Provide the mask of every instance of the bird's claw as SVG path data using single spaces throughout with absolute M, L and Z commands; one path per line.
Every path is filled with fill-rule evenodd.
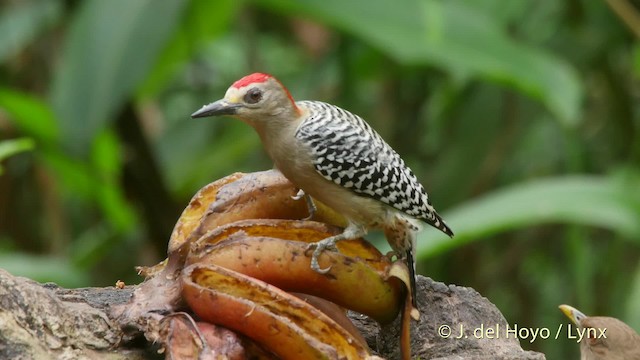
M 301 220 L 305 221 L 310 220 L 314 217 L 317 210 L 317 208 L 312 198 L 308 195 L 301 189 L 299 189 L 296 195 L 292 196 L 291 198 L 296 201 L 301 199 L 304 198 L 307 205 L 309 216 L 306 217 L 302 219 Z
M 302 220 L 310 220 L 314 217 L 317 210 L 317 208 L 310 196 L 306 195 L 306 199 L 308 210 L 309 216 L 306 217 Z
M 305 196 L 305 192 L 301 189 L 300 188 L 296 194 L 296 195 L 291 196 L 292 199 L 297 201 L 298 200 L 302 199 Z
M 337 247 L 335 245 L 336 241 L 334 239 L 328 238 L 308 245 L 305 254 L 310 250 L 314 249 L 311 259 L 311 268 L 318 273 L 323 274 L 327 274 L 331 270 L 331 266 L 325 268 L 321 268 L 319 264 L 318 259 L 322 252 L 326 250 L 337 250 Z

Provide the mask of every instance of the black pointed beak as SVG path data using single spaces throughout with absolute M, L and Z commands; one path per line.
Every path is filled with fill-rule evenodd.
M 238 104 L 231 104 L 223 100 L 219 100 L 204 106 L 192 114 L 191 115 L 192 118 L 198 118 L 214 116 L 227 115 L 232 115 L 236 114 L 238 109 L 242 105 Z

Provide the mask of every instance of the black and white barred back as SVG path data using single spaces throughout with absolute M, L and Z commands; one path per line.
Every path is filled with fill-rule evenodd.
M 314 157 L 314 167 L 325 178 L 360 195 L 370 197 L 396 209 L 412 217 L 424 221 L 452 237 L 452 232 L 435 210 L 429 201 L 427 193 L 411 170 L 394 150 L 360 117 L 336 106 L 319 101 L 299 101 L 298 104 L 309 109 L 309 117 L 302 122 L 296 132 L 295 137 L 309 146 Z

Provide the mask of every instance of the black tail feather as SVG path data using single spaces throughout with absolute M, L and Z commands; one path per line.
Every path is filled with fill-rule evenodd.
M 417 297 L 416 290 L 416 274 L 415 261 L 413 253 L 413 249 L 406 249 L 406 258 L 407 266 L 409 271 L 410 285 L 410 293 L 412 306 L 417 310 L 417 306 L 416 297 Z
M 434 212 L 434 217 L 432 220 L 428 220 L 427 223 L 441 231 L 450 237 L 453 237 L 454 235 L 453 231 L 450 228 L 445 222 L 439 214 L 435 213 Z

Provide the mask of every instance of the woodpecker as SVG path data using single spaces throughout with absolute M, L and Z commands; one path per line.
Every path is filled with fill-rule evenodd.
M 382 229 L 396 256 L 406 261 L 410 272 L 412 296 L 415 305 L 415 265 L 414 252 L 417 233 L 420 229 L 420 223 L 424 222 L 453 237 L 453 233 L 433 207 L 423 186 L 398 154 L 360 117 L 336 106 L 317 101 L 295 101 L 287 89 L 273 76 L 262 73 L 254 73 L 240 79 L 231 85 L 222 99 L 206 105 L 192 114 L 192 118 L 226 115 L 236 118 L 252 126 L 257 132 L 265 149 L 277 168 L 297 187 L 301 190 L 295 198 L 306 197 L 310 210 L 314 207 L 309 196 L 325 204 L 345 217 L 349 223 L 342 233 L 310 245 L 310 249 L 314 249 L 310 265 L 316 272 L 325 273 L 331 269 L 321 269 L 317 259 L 325 249 L 335 250 L 335 243 L 342 240 L 359 238 L 365 235 L 369 229 Z

